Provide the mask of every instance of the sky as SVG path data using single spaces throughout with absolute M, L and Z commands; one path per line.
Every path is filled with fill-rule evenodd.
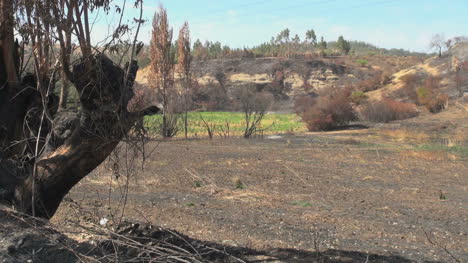
M 342 34 L 345 39 L 364 41 L 385 48 L 401 48 L 412 51 L 425 52 L 430 52 L 429 41 L 434 34 L 443 34 L 446 38 L 462 35 L 468 35 L 468 0 L 281 0 L 239 0 L 233 1 L 219 0 L 144 0 L 143 17 L 148 21 L 141 29 L 139 39 L 148 44 L 151 36 L 151 19 L 161 3 L 167 10 L 169 21 L 174 29 L 174 40 L 184 20 L 189 23 L 192 40 L 211 41 L 217 41 L 232 47 L 251 47 L 268 41 L 279 32 L 288 27 L 291 32 L 291 38 L 297 33 L 303 40 L 306 31 L 313 28 L 318 37 L 322 36 L 328 41 L 335 40 Z M 93 34 L 93 39 L 98 39 L 107 33 L 117 19 L 113 16 L 105 17 L 98 16 Z M 131 21 L 140 13 L 129 4 L 124 20 Z

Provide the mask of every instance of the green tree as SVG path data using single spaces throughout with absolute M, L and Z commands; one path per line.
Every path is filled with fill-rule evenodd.
M 278 34 L 276 38 L 276 42 L 281 44 L 288 43 L 289 41 L 290 34 L 290 30 L 287 28 L 286 28 Z
M 344 55 L 348 55 L 349 51 L 350 51 L 351 47 L 349 42 L 345 40 L 343 36 L 339 36 L 338 40 L 337 41 L 337 46 L 338 48 Z
M 312 29 L 311 29 L 306 32 L 306 41 L 307 41 L 314 45 L 314 46 L 317 45 L 317 38 L 314 30 Z
M 325 41 L 323 36 L 322 36 L 320 41 L 318 45 L 321 50 L 325 50 L 327 47 L 327 42 Z

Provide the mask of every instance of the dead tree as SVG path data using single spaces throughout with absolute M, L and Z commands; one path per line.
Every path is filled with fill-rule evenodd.
M 429 44 L 429 47 L 432 49 L 436 49 L 438 52 L 438 57 L 440 58 L 442 55 L 442 49 L 444 45 L 445 39 L 444 41 L 444 36 L 440 34 L 435 34 L 432 38 Z
M 192 62 L 191 47 L 190 34 L 189 27 L 186 21 L 183 26 L 179 31 L 178 46 L 178 68 L 179 72 L 182 76 L 184 95 L 184 128 L 185 138 L 187 138 L 188 130 L 188 115 L 189 105 L 191 102 L 190 94 L 191 90 L 191 60 Z
M 103 162 L 139 119 L 145 115 L 154 114 L 159 110 L 154 106 L 139 111 L 129 112 L 126 107 L 133 96 L 133 85 L 138 67 L 137 63 L 133 58 L 124 70 L 91 46 L 90 29 L 90 12 L 100 9 L 107 13 L 110 9 L 109 1 L 95 0 L 26 1 L 0 0 L 0 129 L 0 202 L 13 207 L 17 210 L 37 217 L 52 218 L 64 196 L 82 179 Z M 78 112 L 56 113 L 57 97 L 52 95 L 55 80 L 62 72 L 78 91 L 81 106 Z M 24 62 L 22 55 L 26 50 L 18 50 L 19 44 L 14 44 L 13 31 L 20 32 L 32 56 L 34 72 L 30 74 L 20 74 L 20 67 Z M 80 58 L 71 64 L 72 47 L 71 32 L 76 36 Z M 58 46 L 59 54 L 54 54 L 53 46 Z M 138 0 L 136 4 L 141 8 L 142 2 Z
M 174 89 L 174 69 L 175 71 L 174 55 L 171 51 L 173 32 L 172 28 L 170 28 L 167 13 L 163 6 L 161 5 L 155 14 L 153 20 L 152 38 L 150 43 L 151 55 L 150 73 L 151 87 L 153 89 L 157 92 L 162 108 L 162 119 L 161 132 L 164 137 L 174 137 L 178 131 L 178 117 L 174 111 L 174 104 L 176 92 Z
M 246 86 L 240 88 L 237 92 L 237 98 L 239 101 L 240 109 L 244 114 L 245 125 L 243 137 L 248 138 L 258 133 L 262 133 L 265 129 L 261 127 L 261 123 L 265 115 L 273 100 L 271 95 L 264 92 L 260 93 L 256 91 L 255 87 L 250 86 Z

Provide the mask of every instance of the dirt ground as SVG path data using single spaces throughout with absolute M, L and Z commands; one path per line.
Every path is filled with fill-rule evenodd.
M 269 257 L 256 257 L 255 262 L 314 262 L 317 249 L 340 262 L 458 262 L 468 262 L 468 191 L 467 123 L 466 111 L 460 111 L 460 115 L 451 120 L 441 115 L 437 118 L 431 116 L 413 121 L 377 125 L 367 129 L 345 130 L 326 133 L 291 134 L 251 139 L 214 139 L 152 141 L 148 148 L 154 150 L 147 159 L 144 169 L 138 168 L 130 171 L 128 199 L 122 199 L 126 177 L 117 177 L 112 171 L 113 163 L 101 167 L 72 190 L 53 222 L 58 223 L 71 219 L 92 220 L 119 218 L 116 206 L 125 202 L 125 218 L 136 220 L 175 230 L 193 238 L 230 246 L 269 251 Z M 454 145 L 461 151 L 438 150 L 428 147 L 432 143 L 446 143 L 448 149 Z M 71 208 L 70 202 L 80 205 L 80 211 Z

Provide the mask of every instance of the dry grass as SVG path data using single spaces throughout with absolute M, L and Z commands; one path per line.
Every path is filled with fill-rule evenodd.
M 409 157 L 412 158 L 420 160 L 431 161 L 449 161 L 447 160 L 454 161 L 459 159 L 456 155 L 452 154 L 442 151 L 413 151 L 409 150 L 411 151 L 405 151 L 401 152 L 401 156 L 405 158 Z
M 381 135 L 392 138 L 391 139 L 391 140 L 399 142 L 420 142 L 418 143 L 426 142 L 430 139 L 430 135 L 424 132 L 420 132 L 412 131 L 405 129 L 396 129 L 394 130 L 384 130 L 377 132 Z
M 271 83 L 273 80 L 271 76 L 267 74 L 255 74 L 253 75 L 242 73 L 238 74 L 234 74 L 230 76 L 230 81 L 233 82 L 239 82 L 258 83 Z
M 429 76 L 437 76 L 441 75 L 442 68 L 437 68 L 430 65 L 431 59 L 427 63 L 423 63 L 413 67 L 406 69 L 400 71 L 392 75 L 393 79 L 392 83 L 388 85 L 383 88 L 367 93 L 370 99 L 375 101 L 380 100 L 388 95 L 398 91 L 404 87 L 404 80 L 406 76 L 411 75 L 423 73 Z

